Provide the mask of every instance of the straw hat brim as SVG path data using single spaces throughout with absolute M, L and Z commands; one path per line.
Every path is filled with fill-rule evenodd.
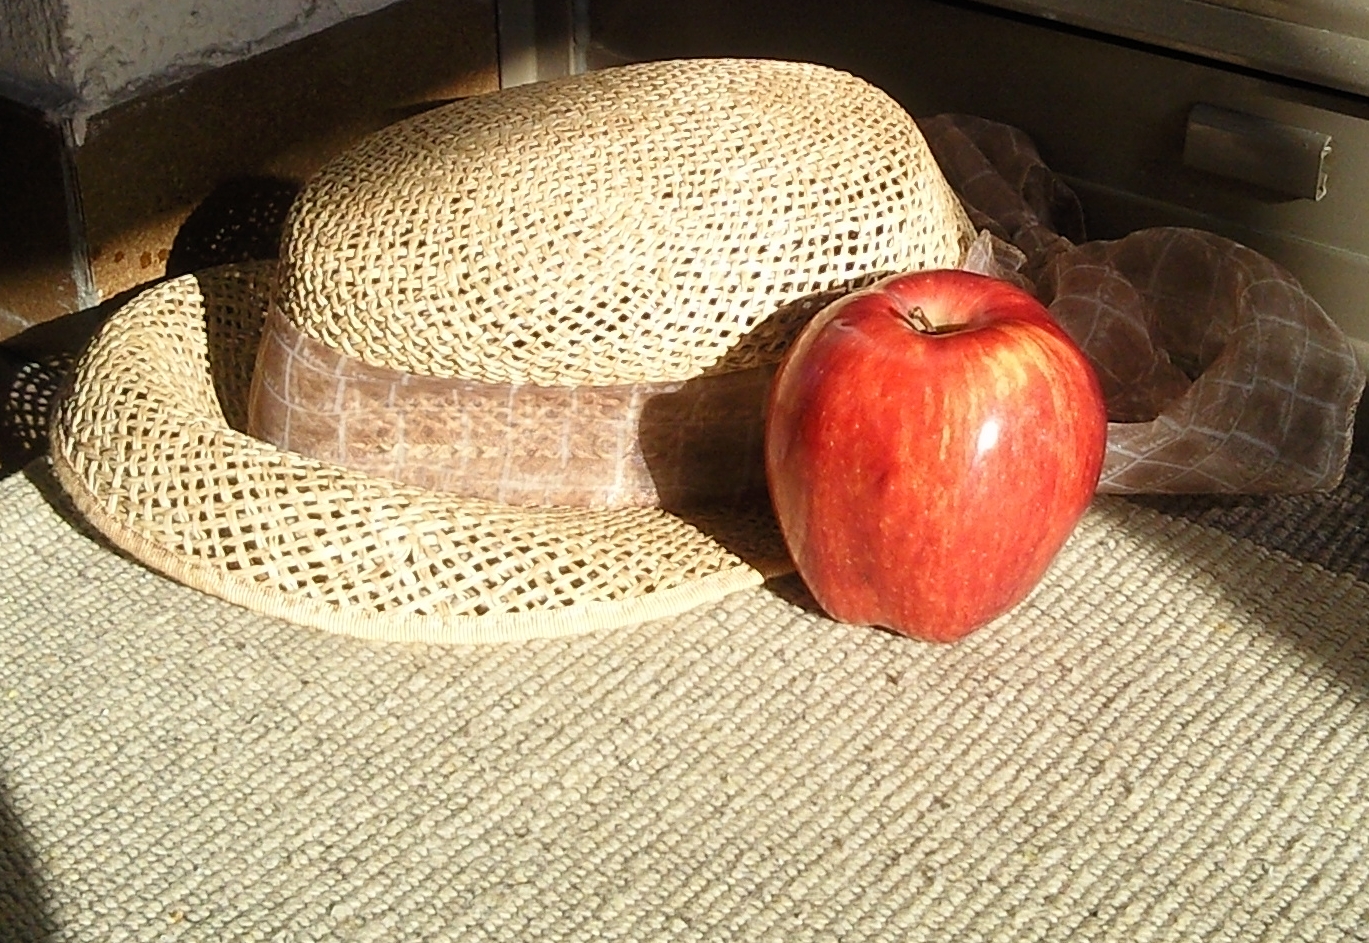
M 257 612 L 333 632 L 374 639 L 454 643 L 503 642 L 607 629 L 677 614 L 788 571 L 791 567 L 768 508 L 688 520 L 656 508 L 517 507 L 412 487 L 285 451 L 245 434 L 242 428 L 255 352 L 275 276 L 275 262 L 226 266 L 170 280 L 140 294 L 108 319 L 79 361 L 51 427 L 52 470 L 81 515 L 122 551 L 174 579 Z

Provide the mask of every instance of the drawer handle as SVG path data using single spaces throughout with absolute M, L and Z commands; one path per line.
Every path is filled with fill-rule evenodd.
M 1290 197 L 1320 200 L 1325 195 L 1327 182 L 1326 162 L 1333 142 L 1329 135 L 1206 104 L 1197 104 L 1191 109 L 1187 123 L 1183 159 L 1186 166 L 1256 185 Z

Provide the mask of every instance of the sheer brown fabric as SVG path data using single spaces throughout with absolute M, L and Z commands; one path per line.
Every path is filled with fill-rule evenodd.
M 1212 233 L 1175 227 L 1145 229 L 1113 241 L 1086 241 L 1079 200 L 1047 166 L 1021 130 L 976 117 L 943 114 L 920 122 L 930 147 L 981 233 L 966 260 L 967 267 L 1013 280 L 1033 291 L 1091 358 L 1104 388 L 1110 417 L 1108 452 L 1099 489 L 1106 492 L 1289 492 L 1327 490 L 1341 481 L 1351 445 L 1355 412 L 1366 375 L 1343 333 L 1291 273 L 1252 249 Z

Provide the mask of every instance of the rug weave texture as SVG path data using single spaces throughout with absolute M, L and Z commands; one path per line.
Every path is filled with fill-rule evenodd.
M 793 578 L 742 591 L 673 619 L 584 636 L 483 648 L 371 643 L 271 621 L 168 581 L 113 551 L 69 521 L 43 464 L 0 482 L 0 940 L 980 941 L 1369 940 L 1369 577 L 1362 539 L 1364 470 L 1326 498 L 1163 502 L 1099 498 L 1038 590 L 1014 612 L 956 646 L 935 646 L 823 619 Z

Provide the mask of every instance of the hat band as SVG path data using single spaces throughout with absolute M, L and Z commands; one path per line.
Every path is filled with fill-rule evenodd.
M 774 369 L 772 365 L 672 382 L 602 386 L 560 387 L 490 383 L 405 373 L 352 358 L 308 336 L 273 308 L 267 317 L 252 382 L 247 431 L 255 437 L 306 456 L 426 488 L 518 505 L 657 506 L 674 510 L 710 505 L 741 505 L 765 499 L 763 432 L 765 402 Z

